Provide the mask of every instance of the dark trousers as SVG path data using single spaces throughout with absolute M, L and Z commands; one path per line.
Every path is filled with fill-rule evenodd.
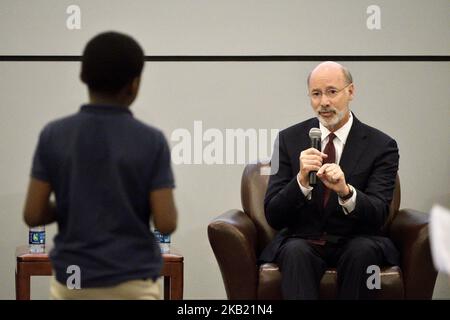
M 280 269 L 282 276 L 282 292 L 284 299 L 318 299 L 319 295 L 320 281 L 327 268 L 334 267 L 337 269 L 338 288 L 338 299 L 369 299 L 370 297 L 367 280 L 373 273 L 367 273 L 368 266 L 372 265 L 381 266 L 383 262 L 383 254 L 381 250 L 373 240 L 362 237 L 357 237 L 338 244 L 328 243 L 324 245 L 319 245 L 313 244 L 304 239 L 298 238 L 288 238 L 280 248 L 276 261 Z

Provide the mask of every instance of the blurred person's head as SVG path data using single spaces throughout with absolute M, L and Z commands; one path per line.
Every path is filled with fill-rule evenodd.
M 98 35 L 91 39 L 87 44 L 83 52 L 80 78 L 88 87 L 91 103 L 104 103 L 128 106 L 135 100 L 139 89 L 140 79 L 144 64 L 144 53 L 141 47 L 134 39 L 127 35 L 115 32 L 106 32 Z

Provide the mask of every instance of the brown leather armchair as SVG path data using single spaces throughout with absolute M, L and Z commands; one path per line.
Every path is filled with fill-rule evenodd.
M 257 260 L 262 250 L 274 236 L 276 231 L 269 226 L 265 218 L 263 202 L 268 182 L 269 176 L 260 174 L 260 170 L 267 169 L 267 165 L 255 164 L 249 164 L 244 170 L 241 183 L 241 198 L 243 210 L 230 210 L 215 218 L 208 226 L 208 237 L 221 271 L 228 299 L 281 299 L 281 274 L 276 264 L 272 263 L 258 265 Z M 385 226 L 385 231 L 399 249 L 401 256 L 401 266 L 387 266 L 381 268 L 381 290 L 374 290 L 375 299 L 431 299 L 437 274 L 432 263 L 429 244 L 428 225 L 428 215 L 409 209 L 399 210 L 400 202 L 400 183 L 397 175 L 396 186 L 389 216 Z M 336 269 L 328 269 L 323 277 L 320 286 L 320 299 L 335 299 L 337 291 Z

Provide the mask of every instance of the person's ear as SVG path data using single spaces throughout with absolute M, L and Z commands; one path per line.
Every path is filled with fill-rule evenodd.
M 353 83 L 351 84 L 350 84 L 348 88 L 349 96 L 349 100 L 353 100 L 354 95 L 355 91 L 355 88 Z
M 137 77 L 133 79 L 131 83 L 131 89 L 130 87 L 132 95 L 137 96 L 138 90 L 139 92 L 140 81 L 140 77 Z

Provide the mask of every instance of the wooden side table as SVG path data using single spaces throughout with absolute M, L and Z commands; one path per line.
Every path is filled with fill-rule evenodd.
M 16 293 L 16 300 L 30 300 L 30 280 L 31 276 L 48 276 L 52 275 L 52 267 L 47 253 L 36 254 L 34 253 L 29 253 L 28 245 L 26 245 L 16 247 L 16 260 L 17 262 L 15 275 Z M 161 274 L 164 278 L 164 299 L 169 300 L 183 300 L 183 288 L 184 280 L 183 276 L 184 270 L 184 257 L 175 250 L 171 249 L 169 253 L 162 254 L 164 263 Z

